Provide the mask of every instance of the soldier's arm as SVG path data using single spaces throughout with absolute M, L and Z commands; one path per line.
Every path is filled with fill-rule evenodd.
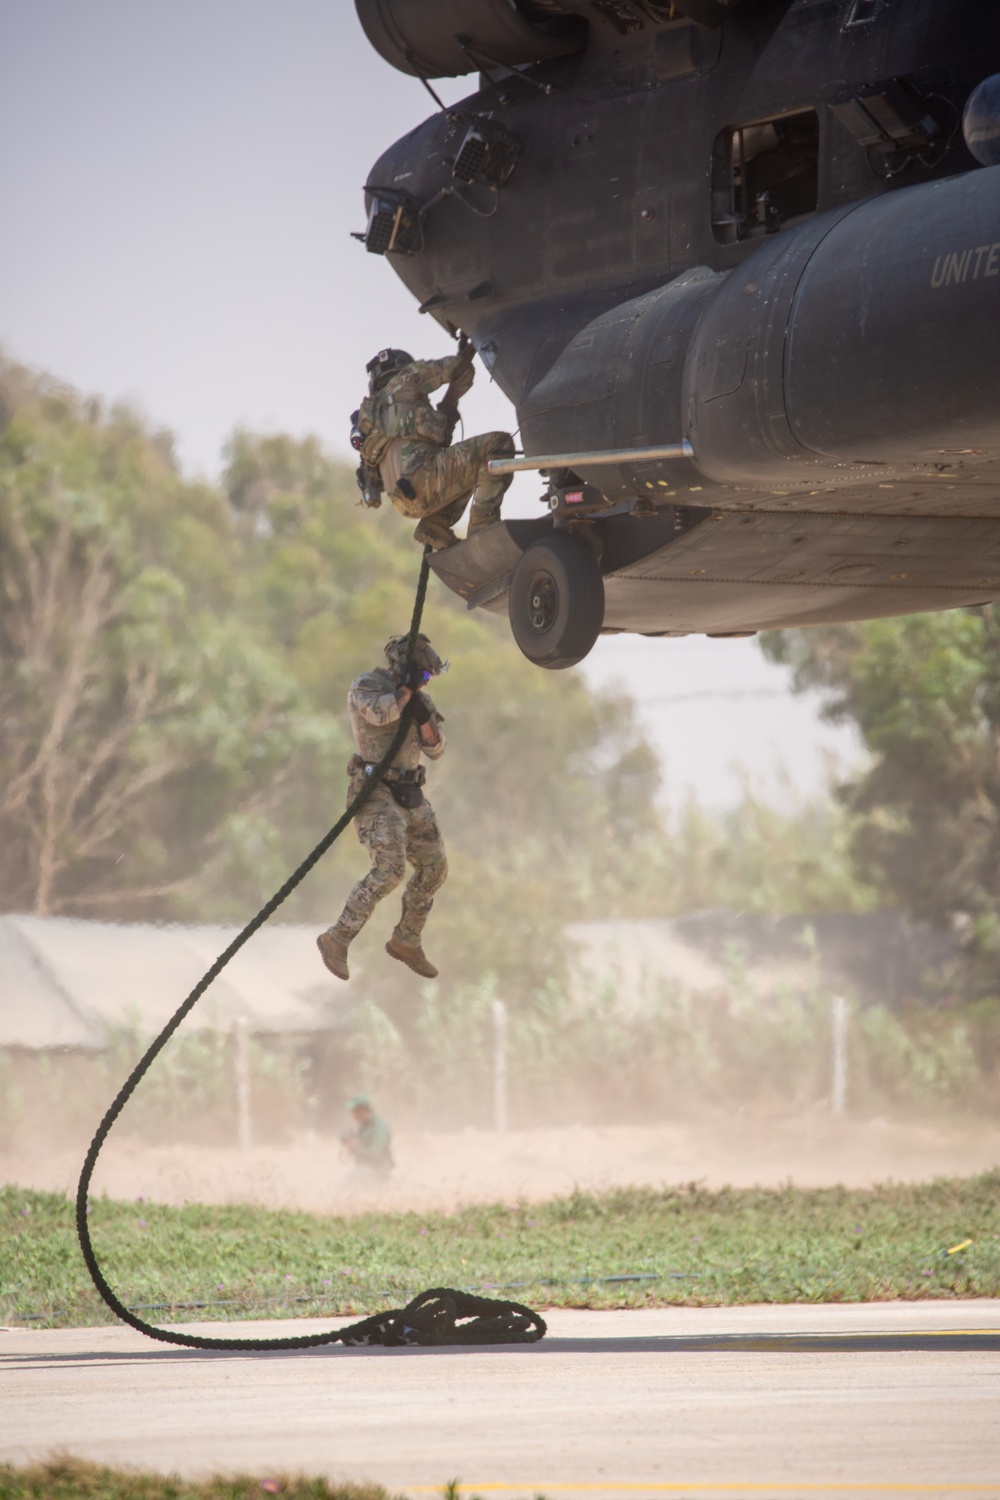
M 424 692 L 423 696 L 430 711 L 430 716 L 426 722 L 420 725 L 421 752 L 430 760 L 440 760 L 446 747 L 446 737 L 441 726 L 443 719 L 428 695 Z
M 363 676 L 355 681 L 350 690 L 348 699 L 349 709 L 374 726 L 380 726 L 398 721 L 404 707 L 410 696 L 409 689 L 388 689 L 377 679 Z
M 409 400 L 421 394 L 427 394 L 449 384 L 462 356 L 457 354 L 430 361 L 417 361 L 406 367 L 389 381 L 388 390 L 394 400 Z M 465 394 L 472 382 L 473 370 L 458 394 Z M 460 384 L 465 377 L 460 377 Z
M 451 368 L 448 378 L 448 388 L 441 404 L 457 408 L 459 400 L 469 391 L 475 380 L 475 368 L 474 363 L 475 349 L 470 345 L 448 359 Z

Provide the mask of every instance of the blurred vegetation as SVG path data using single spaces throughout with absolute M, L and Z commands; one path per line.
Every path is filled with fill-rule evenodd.
M 964 948 L 964 960 L 941 983 L 964 994 L 996 995 L 1000 936 L 1000 615 L 994 605 L 765 636 L 763 646 L 770 659 L 791 665 L 798 690 L 819 689 L 825 694 L 824 715 L 831 721 L 853 723 L 871 755 L 866 769 L 839 788 L 840 802 L 849 819 L 849 848 L 855 872 L 877 892 L 883 904 L 902 907 L 918 918 L 951 928 Z
M 693 993 L 662 983 L 642 1007 L 629 1009 L 630 996 L 609 982 L 590 994 L 551 979 L 509 1009 L 506 1044 L 510 1124 L 515 1129 L 730 1117 L 745 1109 L 761 1119 L 829 1107 L 831 998 L 817 983 L 783 981 L 764 993 L 751 988 L 736 969 L 715 993 Z M 344 1101 L 360 1087 L 372 1093 L 398 1129 L 492 1128 L 495 1057 L 492 1006 L 499 993 L 496 977 L 473 983 L 423 986 L 403 1019 L 372 999 L 362 1001 L 349 1032 L 338 1033 L 331 1048 L 249 1041 L 250 1100 L 255 1143 L 288 1143 L 306 1131 L 337 1132 L 345 1125 Z M 984 1120 L 997 1116 L 1000 1075 L 1000 1003 L 987 999 L 965 1007 L 912 1001 L 896 1011 L 881 1003 L 850 1009 L 848 1025 L 848 1110 L 856 1119 L 884 1115 L 926 1123 L 948 1117 Z M 80 1149 L 144 1048 L 138 1030 L 121 1028 L 101 1055 L 25 1053 L 13 1069 L 0 1053 L 0 1151 Z M 235 1146 L 238 1134 L 232 1036 L 204 1030 L 174 1038 L 138 1090 L 116 1129 L 133 1141 Z
M 487 1291 L 516 1289 L 517 1298 L 540 1306 L 593 1307 L 854 1301 L 1000 1295 L 1000 1176 L 996 1171 L 971 1178 L 855 1189 L 752 1188 L 709 1190 L 700 1184 L 581 1193 L 541 1203 L 469 1205 L 453 1213 L 364 1213 L 348 1218 L 238 1206 L 189 1205 L 183 1208 L 93 1199 L 91 1231 L 104 1271 L 125 1302 L 154 1323 L 266 1317 L 358 1315 L 402 1304 L 427 1286 L 451 1285 Z M 41 1326 L 88 1326 L 115 1321 L 96 1294 L 76 1247 L 73 1205 L 64 1195 L 0 1187 L 0 1316 Z
M 379 660 L 385 638 L 408 624 L 420 553 L 391 506 L 374 515 L 359 509 L 351 469 L 326 457 L 315 440 L 235 433 L 221 487 L 185 480 L 173 461 L 170 439 L 123 408 L 109 408 L 9 363 L 0 367 L 0 885 L 5 909 L 117 919 L 245 920 L 341 812 L 350 736 L 344 704 L 350 679 Z M 467 984 L 488 970 L 529 990 L 560 971 L 561 933 L 567 919 L 654 915 L 730 903 L 752 910 L 864 909 L 872 893 L 850 873 L 844 820 L 821 806 L 776 813 L 748 796 L 740 810 L 715 821 L 690 804 L 668 820 L 658 808 L 659 763 L 625 695 L 591 692 L 581 674 L 538 672 L 515 649 L 504 621 L 466 607 L 432 580 L 424 628 L 455 665 L 437 690 L 452 748 L 431 779 L 453 870 L 435 911 L 429 947 L 448 954 L 448 975 Z M 349 833 L 283 911 L 283 918 L 328 922 L 366 861 Z
M 831 1085 L 831 999 L 828 992 L 807 982 L 783 982 L 762 994 L 734 975 L 717 992 L 697 993 L 664 983 L 641 1009 L 629 1009 L 629 996 L 610 982 L 587 996 L 551 980 L 511 1013 L 507 1023 L 507 1065 L 511 1123 L 517 1128 L 578 1123 L 589 1125 L 710 1116 L 742 1110 L 788 1114 L 827 1102 Z M 893 1115 L 925 1120 L 955 1113 L 987 1117 L 997 1114 L 1000 1076 L 1000 1003 L 987 999 L 971 1007 L 947 1007 L 913 1000 L 897 1011 L 881 1003 L 851 1010 L 848 1023 L 849 1109 L 856 1116 Z M 354 1039 L 355 1077 L 379 1098 L 392 1101 L 393 1117 L 443 1129 L 471 1123 L 489 1129 L 493 1120 L 494 1041 L 491 1008 L 498 986 L 492 977 L 447 989 L 426 985 L 417 1021 L 409 1030 L 397 1027 L 385 1010 L 369 1000 L 359 1011 Z
M 13 1058 L 0 1053 L 0 1151 L 27 1145 L 39 1150 L 78 1146 L 89 1137 L 112 1097 L 137 1064 L 152 1039 L 135 1022 L 108 1027 L 107 1046 L 97 1053 L 62 1050 L 19 1051 Z M 233 1032 L 206 1028 L 177 1035 L 163 1051 L 131 1101 L 122 1128 L 132 1139 L 152 1144 L 165 1141 L 233 1145 L 237 1137 L 236 1041 Z M 284 1139 L 303 1125 L 307 1117 L 306 1088 L 307 1063 L 300 1050 L 282 1038 L 246 1038 L 246 1075 L 256 1117 L 268 1139 Z
M 0 1464 L 0 1500 L 260 1500 L 261 1495 L 280 1495 L 285 1500 L 394 1500 L 390 1493 L 378 1484 L 327 1481 L 320 1477 L 293 1476 L 286 1473 L 218 1475 L 200 1481 L 102 1465 L 64 1455 L 26 1466 Z

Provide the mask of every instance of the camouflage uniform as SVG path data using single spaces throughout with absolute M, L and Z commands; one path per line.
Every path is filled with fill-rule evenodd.
M 489 457 L 513 455 L 515 445 L 510 434 L 495 430 L 450 446 L 451 417 L 431 405 L 427 394 L 449 384 L 462 356 L 457 354 L 432 361 L 414 361 L 389 378 L 382 388 L 362 401 L 357 422 L 364 441 L 360 451 L 366 464 L 379 469 L 385 490 L 398 512 L 413 519 L 436 515 L 448 528 L 458 521 L 471 494 L 475 491 L 469 526 L 470 533 L 499 520 L 502 497 L 510 483 L 510 476 L 490 477 L 486 465 Z M 456 395 L 460 397 L 470 389 L 475 374 L 471 366 L 456 381 Z M 398 492 L 399 479 L 407 481 L 413 496 Z
M 356 1128 L 341 1133 L 341 1140 L 359 1168 L 386 1178 L 394 1168 L 391 1146 L 391 1130 L 387 1123 L 376 1115 L 368 1095 L 358 1095 L 350 1106 L 352 1112 L 360 1106 L 367 1111 L 367 1118 L 361 1121 L 356 1120 Z
M 405 943 L 419 949 L 423 929 L 435 895 L 448 874 L 445 849 L 431 804 L 425 799 L 413 810 L 399 806 L 384 781 L 375 790 L 354 819 L 360 842 L 368 851 L 372 866 L 366 876 L 355 885 L 332 932 L 347 945 L 364 926 L 378 902 L 400 884 L 408 861 L 415 869 L 403 893 L 402 916 L 394 934 Z M 355 679 L 348 694 L 348 707 L 358 753 L 349 763 L 348 803 L 360 792 L 366 781 L 364 765 L 380 762 L 396 733 L 401 710 L 396 694 L 397 682 L 392 670 L 380 667 Z M 434 747 L 421 743 L 417 723 L 412 723 L 389 772 L 418 769 L 421 755 L 438 760 L 446 749 L 441 716 L 425 693 L 440 740 Z

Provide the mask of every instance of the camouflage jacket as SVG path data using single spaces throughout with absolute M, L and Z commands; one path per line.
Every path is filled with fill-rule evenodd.
M 359 408 L 358 426 L 363 438 L 361 454 L 367 464 L 377 468 L 390 444 L 396 439 L 424 441 L 440 447 L 448 442 L 452 419 L 431 405 L 428 394 L 450 383 L 455 370 L 463 356 L 456 354 L 435 360 L 413 362 L 394 375 L 376 395 L 365 397 Z M 475 368 L 469 367 L 467 375 L 460 376 L 456 395 L 461 396 L 472 386 Z
M 377 668 L 354 679 L 348 694 L 348 710 L 359 755 L 367 762 L 378 762 L 387 751 L 397 730 L 401 709 L 396 697 L 397 686 L 395 676 L 386 668 Z M 413 770 L 419 765 L 421 753 L 431 760 L 438 760 L 444 752 L 446 741 L 441 725 L 443 719 L 426 692 L 424 696 L 431 710 L 433 722 L 440 737 L 438 745 L 430 746 L 421 743 L 418 725 L 411 722 L 405 739 L 392 764 L 396 769 Z
M 389 1126 L 378 1115 L 360 1125 L 357 1130 L 344 1138 L 344 1143 L 358 1163 L 383 1174 L 388 1174 L 394 1166 L 391 1148 L 391 1132 Z

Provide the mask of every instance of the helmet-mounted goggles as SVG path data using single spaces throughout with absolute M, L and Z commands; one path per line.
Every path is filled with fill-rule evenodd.
M 417 640 L 412 664 L 420 671 L 424 684 L 433 677 L 449 670 L 450 662 L 440 658 L 425 635 L 419 634 Z M 407 634 L 390 637 L 384 649 L 387 660 L 394 669 L 403 670 L 406 665 L 408 638 Z

